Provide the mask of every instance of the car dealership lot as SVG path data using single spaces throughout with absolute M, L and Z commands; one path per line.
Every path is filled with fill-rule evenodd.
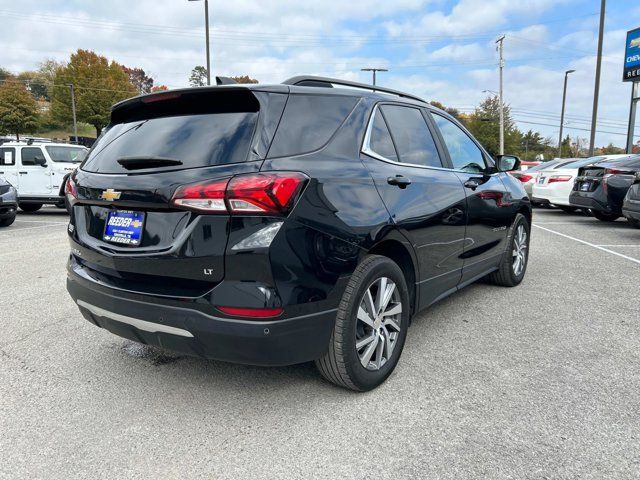
M 640 232 L 621 220 L 611 224 L 554 210 L 535 210 L 529 270 L 522 285 L 511 290 L 478 283 L 432 307 L 415 319 L 399 366 L 389 380 L 373 392 L 357 394 L 331 386 L 309 364 L 284 368 L 256 368 L 195 359 L 149 349 L 100 330 L 83 319 L 65 291 L 66 217 L 61 209 L 47 208 L 35 214 L 20 214 L 14 225 L 0 231 L 0 478 L 156 478 L 317 478 L 434 478 L 516 478 L 633 477 L 640 468 L 638 421 L 640 398 L 640 300 Z

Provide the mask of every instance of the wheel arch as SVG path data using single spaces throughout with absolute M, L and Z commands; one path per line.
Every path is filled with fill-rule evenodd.
M 395 238 L 387 238 L 375 244 L 367 253 L 384 256 L 391 259 L 399 266 L 403 273 L 408 287 L 412 314 L 415 314 L 418 303 L 416 283 L 418 278 L 418 273 L 417 262 L 413 250 L 408 242 Z

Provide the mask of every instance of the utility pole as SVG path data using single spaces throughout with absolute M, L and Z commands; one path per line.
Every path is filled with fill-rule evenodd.
M 569 70 L 565 72 L 563 94 L 561 111 L 560 128 L 559 132 L 558 151 L 558 158 L 562 158 L 562 141 L 565 110 L 566 97 L 567 89 L 568 75 L 576 70 Z
M 498 45 L 499 57 L 499 107 L 500 109 L 499 114 L 500 124 L 499 141 L 500 145 L 499 154 L 504 156 L 504 112 L 503 89 L 503 71 L 504 67 L 503 46 L 505 35 L 503 35 L 495 41 Z
M 206 42 L 206 59 L 207 81 L 207 85 L 211 85 L 211 73 L 210 50 L 209 25 L 209 17 L 208 0 L 204 0 L 205 8 L 205 20 Z M 190 1 L 199 1 L 197 0 L 187 0 Z
M 75 84 L 71 83 L 69 84 L 71 95 L 72 111 L 74 132 L 75 142 L 78 143 L 77 121 L 76 116 L 76 107 L 75 100 L 74 85 Z
M 590 137 L 589 154 L 589 158 L 594 155 L 596 128 L 598 108 L 601 66 L 602 56 L 603 38 L 605 15 L 606 0 L 601 0 L 598 44 L 597 51 L 597 57 L 595 79 L 594 96 L 592 116 Z
M 377 85 L 376 84 L 376 72 L 388 72 L 388 69 L 382 68 L 362 68 L 361 71 L 370 71 L 372 72 L 372 76 L 373 86 Z

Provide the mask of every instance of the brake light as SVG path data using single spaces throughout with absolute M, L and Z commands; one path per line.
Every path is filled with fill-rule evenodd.
M 565 182 L 572 180 L 572 176 L 566 175 L 558 175 L 556 176 L 551 176 L 548 181 L 548 183 Z
M 516 177 L 519 180 L 523 183 L 524 183 L 528 182 L 534 178 L 534 176 L 525 174 L 523 174 Z
M 210 182 L 203 182 L 179 187 L 174 194 L 171 204 L 175 206 L 208 213 L 226 213 L 227 209 L 225 203 L 225 192 L 229 179 L 217 180 Z
M 77 199 L 77 187 L 75 182 L 71 176 L 69 176 L 65 185 L 65 194 L 72 196 L 75 199 Z
M 173 206 L 209 213 L 226 213 L 264 215 L 285 215 L 290 211 L 299 195 L 308 177 L 302 173 L 294 172 L 269 172 L 267 173 L 244 174 L 228 179 L 217 180 L 182 186 L 177 189 L 171 201 Z
M 168 92 L 164 93 L 160 93 L 144 97 L 141 99 L 143 103 L 151 103 L 168 100 L 175 99 L 181 97 L 181 94 L 177 92 Z
M 482 191 L 475 195 L 484 200 L 495 200 L 498 207 L 504 207 L 511 206 L 513 202 L 505 201 L 503 192 L 486 190 L 488 191 Z
M 631 172 L 624 170 L 608 168 L 606 169 L 605 170 L 605 175 L 625 174 L 631 174 Z
M 266 318 L 277 317 L 283 313 L 283 308 L 250 308 L 230 307 L 218 306 L 217 308 L 222 312 L 228 315 L 234 316 L 256 318 Z

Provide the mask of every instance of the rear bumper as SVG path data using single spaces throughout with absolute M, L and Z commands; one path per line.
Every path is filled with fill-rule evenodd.
M 320 311 L 294 317 L 276 320 L 247 320 L 223 318 L 191 308 L 188 303 L 167 300 L 162 298 L 117 291 L 81 277 L 70 268 L 67 279 L 67 290 L 78 306 L 82 314 L 88 321 L 117 335 L 135 341 L 199 357 L 252 365 L 271 366 L 281 366 L 307 362 L 321 357 L 326 351 L 335 322 L 336 309 Z
M 584 192 L 574 191 L 569 195 L 571 205 L 576 207 L 594 210 L 610 214 L 614 213 L 621 214 L 621 205 L 614 202 L 606 195 L 601 186 L 592 192 Z

